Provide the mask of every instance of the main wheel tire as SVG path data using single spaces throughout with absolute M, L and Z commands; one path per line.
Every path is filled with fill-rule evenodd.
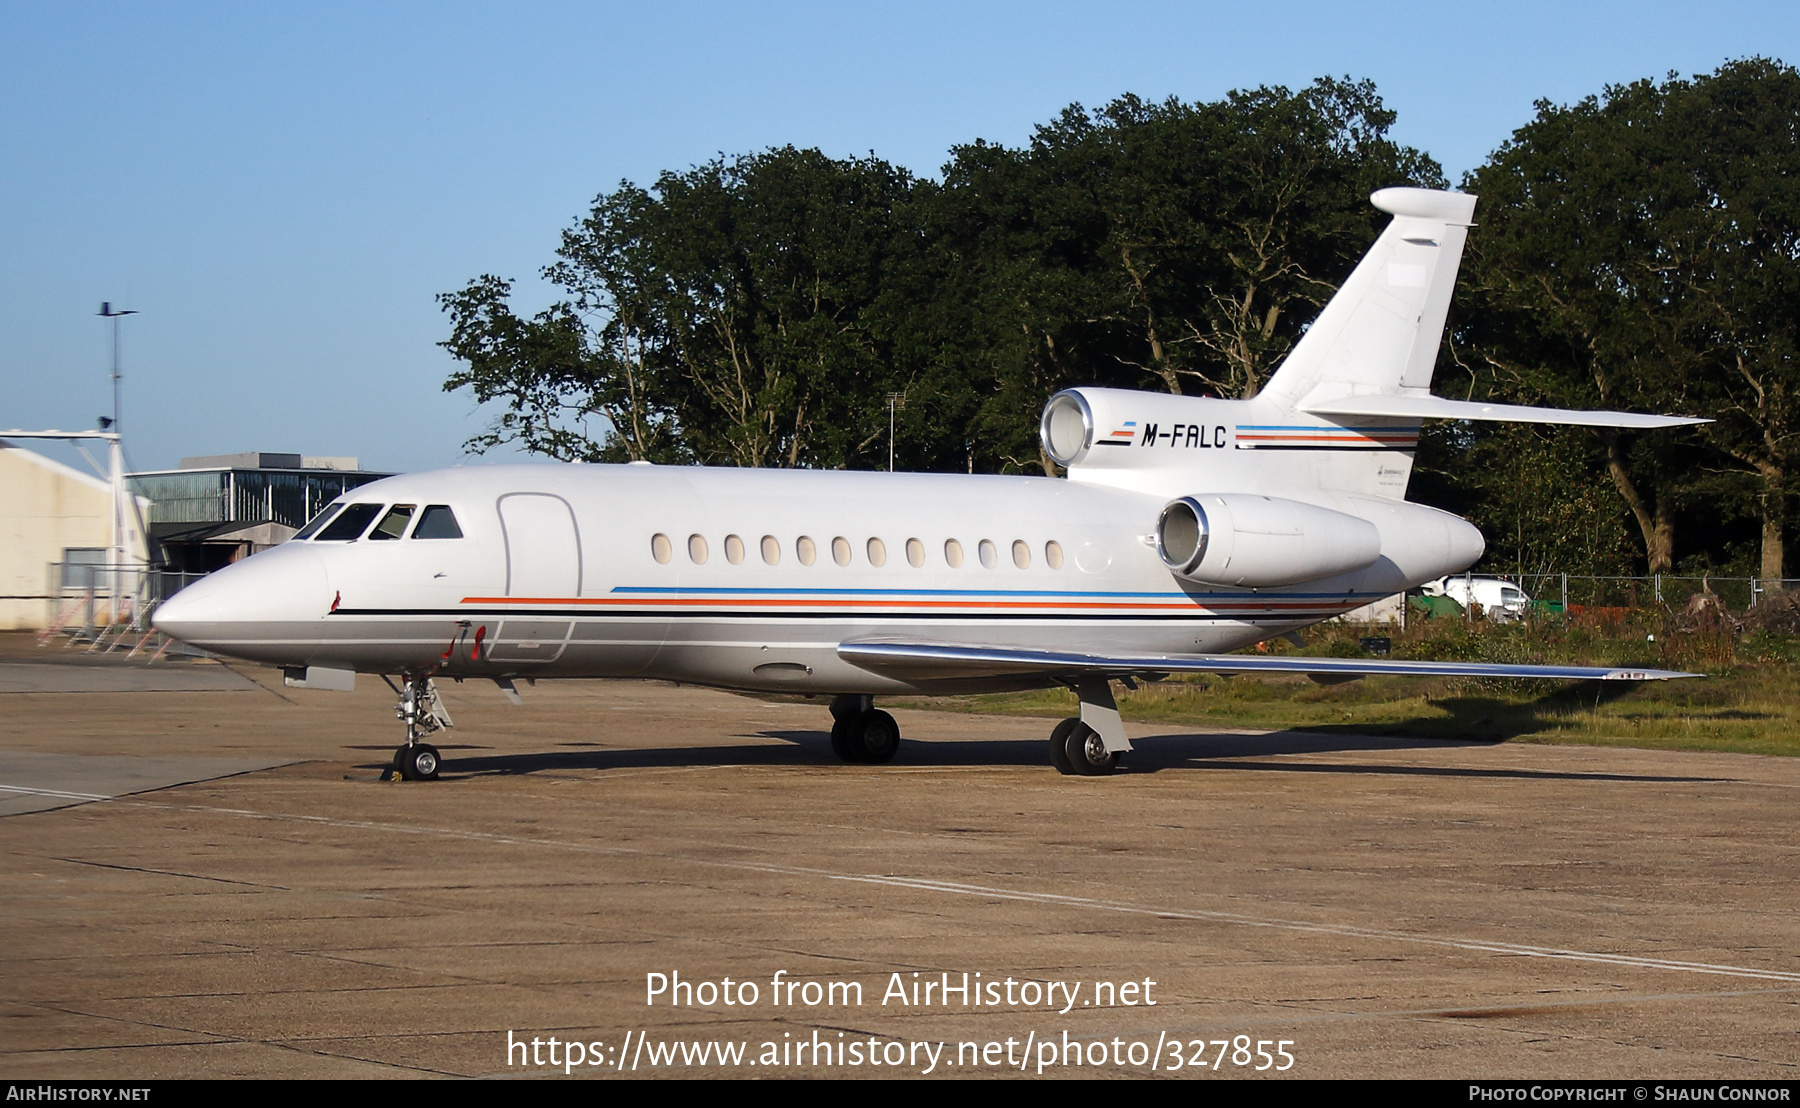
M 898 751 L 900 738 L 897 722 L 888 713 L 878 710 L 871 710 L 854 717 L 847 728 L 846 745 L 853 754 L 853 760 L 860 764 L 881 764 L 890 761 Z
M 1070 736 L 1075 729 L 1082 727 L 1079 717 L 1072 717 L 1060 721 L 1053 730 L 1049 743 L 1050 762 L 1063 775 L 1075 775 L 1078 771 L 1069 759 L 1067 744 Z
M 858 760 L 850 744 L 849 732 L 854 720 L 854 716 L 834 719 L 830 734 L 831 749 L 838 759 L 846 763 L 855 764 Z
M 1110 774 L 1116 769 L 1118 758 L 1116 753 L 1107 751 L 1100 735 L 1091 728 L 1078 722 L 1078 726 L 1070 732 L 1065 742 L 1065 753 L 1076 775 L 1096 776 Z
M 437 779 L 441 765 L 441 756 L 436 748 L 428 744 L 416 743 L 402 748 L 397 752 L 396 761 L 403 779 L 416 781 Z

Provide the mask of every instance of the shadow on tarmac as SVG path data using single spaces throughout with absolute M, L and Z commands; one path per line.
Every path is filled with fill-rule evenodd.
M 1213 770 L 1536 780 L 1707 782 L 1717 778 L 1356 762 L 1281 761 L 1280 756 L 1492 746 L 1499 740 L 1447 741 L 1346 733 L 1285 731 L 1262 734 L 1222 733 L 1170 733 L 1140 736 L 1120 766 L 1123 774 Z M 848 771 L 882 768 L 842 766 L 831 750 L 828 732 L 820 730 L 766 730 L 738 736 L 782 743 L 649 748 L 596 748 L 468 757 L 445 756 L 442 771 L 445 779 L 637 768 L 688 768 L 730 766 L 841 767 Z M 902 768 L 1031 766 L 1054 772 L 1048 763 L 1046 740 L 941 740 L 904 742 L 891 765 Z

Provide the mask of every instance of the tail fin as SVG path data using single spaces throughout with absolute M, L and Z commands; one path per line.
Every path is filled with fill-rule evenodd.
M 1577 411 L 1448 400 L 1430 395 L 1429 388 L 1476 196 L 1413 188 L 1388 188 L 1372 194 L 1371 203 L 1395 217 L 1269 381 L 1259 397 L 1296 412 L 1324 417 L 1485 420 L 1649 429 L 1709 422 L 1702 419 L 1604 411 Z
M 1395 217 L 1265 386 L 1261 397 L 1298 409 L 1314 401 L 1406 392 L 1422 395 L 1428 391 L 1465 241 L 1477 198 L 1468 194 L 1410 188 L 1388 188 L 1373 193 L 1370 203 Z

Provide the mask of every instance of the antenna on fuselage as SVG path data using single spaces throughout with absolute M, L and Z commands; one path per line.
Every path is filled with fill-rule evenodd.
M 895 411 L 905 407 L 905 391 L 888 393 L 887 398 L 890 414 L 889 473 L 895 472 Z

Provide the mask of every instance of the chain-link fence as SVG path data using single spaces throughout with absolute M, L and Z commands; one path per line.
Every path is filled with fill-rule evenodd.
M 44 635 L 67 633 L 77 637 L 94 636 L 114 627 L 147 632 L 156 605 L 205 574 L 178 572 L 132 564 L 126 565 L 84 562 L 50 562 L 45 593 L 46 613 L 43 630 Z
M 1679 609 L 1687 606 L 1696 596 L 1712 595 L 1729 611 L 1744 612 L 1762 602 L 1768 595 L 1800 588 L 1800 579 L 1771 579 L 1748 577 L 1653 575 L 1636 577 L 1575 575 L 1552 573 L 1521 573 L 1513 574 L 1491 574 L 1517 583 L 1531 598 L 1538 610 L 1578 612 L 1587 608 L 1647 608 Z

